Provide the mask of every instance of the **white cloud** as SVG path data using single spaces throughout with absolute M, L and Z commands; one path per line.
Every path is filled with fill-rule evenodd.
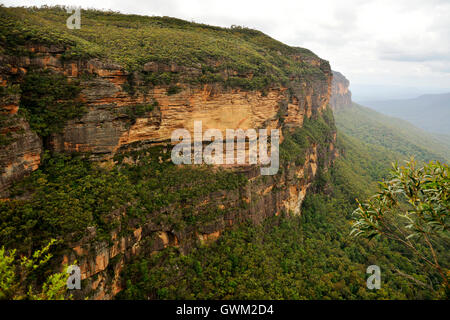
M 260 30 L 273 37 L 290 45 L 306 47 L 331 63 L 333 69 L 340 71 L 354 83 L 417 86 L 450 87 L 450 0 L 400 0 L 396 1 L 384 0 L 365 1 L 361 0 L 338 1 L 330 0 L 246 0 L 144 0 L 138 1 L 98 0 L 94 2 L 87 0 L 65 1 L 45 1 L 7 0 L 2 2 L 7 6 L 53 4 L 76 5 L 147 15 L 165 15 L 219 26 L 242 25 Z

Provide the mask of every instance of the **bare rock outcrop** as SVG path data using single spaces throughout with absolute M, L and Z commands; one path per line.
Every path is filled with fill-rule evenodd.
M 350 89 L 349 91 L 349 86 L 350 82 L 346 77 L 339 72 L 333 70 L 332 90 L 330 100 L 330 105 L 333 110 L 338 110 L 338 109 L 350 107 L 352 103 L 352 97 Z

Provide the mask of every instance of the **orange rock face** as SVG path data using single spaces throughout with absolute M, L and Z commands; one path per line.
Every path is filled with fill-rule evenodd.
M 345 108 L 351 106 L 352 102 L 351 97 L 351 93 L 349 89 L 349 82 L 340 72 L 333 71 L 333 77 L 331 90 L 330 105 L 333 110 L 336 110 L 341 108 Z
M 206 86 L 202 88 L 188 88 L 175 95 L 168 96 L 165 88 L 154 88 L 152 96 L 159 104 L 160 120 L 156 125 L 152 118 L 139 118 L 134 125 L 119 138 L 118 146 L 144 140 L 159 141 L 165 141 L 170 140 L 172 132 L 179 128 L 184 128 L 190 131 L 193 137 L 194 127 L 194 121 L 202 121 L 203 131 L 210 129 L 219 129 L 225 137 L 225 129 L 243 129 L 267 127 L 266 122 L 276 122 L 275 117 L 279 108 L 278 104 L 284 97 L 280 90 L 272 90 L 265 97 L 259 92 L 244 92 L 237 90 L 231 90 L 223 92 L 213 92 Z
M 13 182 L 21 179 L 25 176 L 38 168 L 41 161 L 42 143 L 36 133 L 32 132 L 27 122 L 20 118 L 18 118 L 14 113 L 8 115 L 8 125 L 0 134 L 5 135 L 8 139 L 5 145 L 0 145 L 0 195 L 4 192 L 6 192 L 7 187 Z
M 51 137 L 49 145 L 53 150 L 63 152 L 91 152 L 93 160 L 110 160 L 114 154 L 139 142 L 154 144 L 170 141 L 174 129 L 187 128 L 193 136 L 194 121 L 202 121 L 203 133 L 208 129 L 219 129 L 225 137 L 225 129 L 287 128 L 292 130 L 302 127 L 305 117 L 309 118 L 325 110 L 328 106 L 331 92 L 331 72 L 327 63 L 317 58 L 295 57 L 299 61 L 323 67 L 324 77 L 292 75 L 290 87 L 273 87 L 264 92 L 225 88 L 219 84 L 196 86 L 179 83 L 181 91 L 175 94 L 169 94 L 167 86 L 147 86 L 137 76 L 138 90 L 131 92 L 125 90 L 129 75 L 121 66 L 96 59 L 85 61 L 66 61 L 60 60 L 65 48 L 36 45 L 29 48 L 34 54 L 32 58 L 24 57 L 17 59 L 0 57 L 13 67 L 0 72 L 0 84 L 7 85 L 8 76 L 25 74 L 30 67 L 46 68 L 80 80 L 82 88 L 81 97 L 88 111 L 81 118 L 68 121 L 62 133 Z M 198 243 L 209 243 L 218 239 L 225 229 L 248 219 L 257 223 L 268 217 L 284 212 L 299 216 L 301 204 L 318 171 L 319 158 L 328 151 L 337 156 L 337 151 L 332 144 L 325 146 L 312 145 L 305 153 L 305 162 L 301 167 L 290 163 L 278 177 L 269 177 L 262 182 L 258 168 L 247 165 L 232 168 L 248 176 L 249 184 L 242 190 L 229 191 L 225 194 L 213 194 L 206 196 L 198 206 L 215 203 L 218 209 L 239 208 L 243 202 L 247 207 L 219 216 L 215 221 L 196 230 L 175 231 L 166 226 L 143 222 L 131 225 L 122 225 L 111 233 L 110 241 L 99 241 L 88 235 L 81 242 L 69 244 L 71 248 L 62 259 L 63 263 L 78 261 L 86 286 L 82 293 L 94 299 L 111 299 L 123 288 L 120 273 L 126 263 L 138 255 L 150 255 L 169 246 L 178 247 L 181 252 L 186 252 Z M 23 119 L 17 119 L 18 126 L 24 129 L 14 142 L 5 147 L 0 147 L 0 192 L 12 182 L 22 178 L 26 174 L 38 168 L 42 151 L 42 142 Z M 143 66 L 144 72 L 190 72 L 193 76 L 202 72 L 199 68 L 187 68 L 173 64 L 164 65 L 151 62 Z M 153 109 L 131 118 L 129 111 L 134 105 L 153 105 Z M 17 100 L 15 104 L 5 103 L 0 105 L 12 118 L 17 116 Z M 345 95 L 345 88 L 338 85 L 336 91 Z M 326 166 L 330 165 L 332 156 L 324 161 Z M 236 74 L 228 69 L 225 73 Z
M 4 105 L 3 107 L 3 111 L 4 109 L 7 113 L 12 115 L 17 114 L 18 110 L 19 110 L 19 106 L 15 104 L 12 104 L 8 105 Z

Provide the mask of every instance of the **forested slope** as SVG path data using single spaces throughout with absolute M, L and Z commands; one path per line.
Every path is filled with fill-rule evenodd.
M 416 157 L 418 160 L 427 161 L 435 160 L 448 161 L 450 158 L 450 148 L 432 135 L 414 126 L 408 122 L 397 118 L 393 118 L 379 113 L 366 107 L 354 103 L 349 107 L 339 109 L 335 111 L 335 118 L 337 127 L 340 131 L 367 143 L 384 147 L 391 151 L 395 152 L 407 159 L 412 156 Z
M 341 155 L 329 171 L 320 173 L 320 177 L 312 188 L 316 191 L 308 195 L 302 206 L 302 216 L 289 218 L 281 216 L 268 219 L 261 225 L 246 224 L 226 233 L 213 245 L 198 248 L 188 255 L 182 255 L 174 248 L 167 249 L 155 256 L 136 259 L 124 272 L 127 282 L 126 289 L 117 297 L 123 299 L 199 299 L 407 299 L 424 299 L 435 298 L 432 290 L 419 286 L 403 275 L 407 274 L 427 282 L 433 272 L 423 266 L 412 254 L 396 243 L 390 241 L 357 239 L 350 236 L 352 213 L 356 206 L 355 198 L 364 199 L 376 191 L 376 182 L 387 175 L 390 164 L 398 155 L 382 147 L 367 144 L 344 134 L 338 134 L 338 145 Z M 374 291 L 368 290 L 365 282 L 367 265 L 380 265 L 383 281 L 381 290 Z M 446 250 L 440 246 L 441 252 Z

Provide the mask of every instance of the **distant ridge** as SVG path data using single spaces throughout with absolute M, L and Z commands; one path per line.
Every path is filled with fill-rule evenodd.
M 425 94 L 413 99 L 401 99 L 378 101 L 366 101 L 361 103 L 377 111 L 387 115 L 397 117 L 408 121 L 420 128 L 429 132 L 439 134 L 450 135 L 450 93 L 445 93 L 441 94 Z
M 330 104 L 335 116 L 336 124 L 339 132 L 357 139 L 363 143 L 384 148 L 390 154 L 389 158 L 393 157 L 400 160 L 409 159 L 412 155 L 419 160 L 425 161 L 438 160 L 448 162 L 450 158 L 450 135 L 445 133 L 439 134 L 431 134 L 405 120 L 399 115 L 395 117 L 388 116 L 376 111 L 353 102 L 351 98 L 351 93 L 349 89 L 349 81 L 339 72 L 333 71 L 332 93 Z M 446 104 L 445 101 L 450 101 L 450 93 L 446 94 L 427 94 L 414 99 L 381 101 L 386 110 L 397 110 L 396 103 L 407 101 L 414 101 L 407 106 L 421 105 L 442 106 L 448 105 L 447 110 L 443 107 L 441 111 L 450 110 L 450 104 Z M 440 119 L 441 122 L 450 121 L 448 116 L 444 119 Z M 437 118 L 433 114 L 433 119 Z
M 333 110 L 336 110 L 342 108 L 350 107 L 352 103 L 352 94 L 349 88 L 350 81 L 341 73 L 336 71 L 332 71 L 333 76 L 332 83 L 332 91 L 330 99 L 330 105 Z

